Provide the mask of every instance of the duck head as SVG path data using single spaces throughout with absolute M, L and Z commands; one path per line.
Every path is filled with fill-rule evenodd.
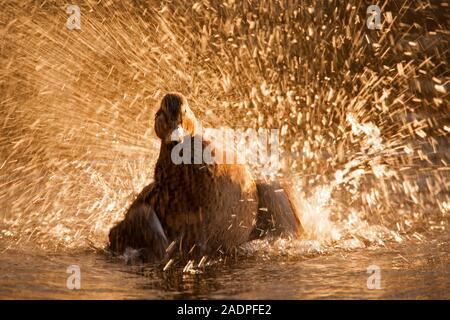
M 188 105 L 187 99 L 182 94 L 173 92 L 175 93 L 167 93 L 163 98 L 161 102 L 160 107 L 156 113 L 155 118 L 155 131 L 157 136 L 161 139 L 162 143 L 172 145 L 183 141 L 186 136 L 194 136 L 196 129 L 196 119 L 194 114 Z

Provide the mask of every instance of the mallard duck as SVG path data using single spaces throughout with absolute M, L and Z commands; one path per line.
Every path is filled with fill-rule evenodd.
M 203 149 L 210 147 L 212 142 L 205 138 L 198 128 L 197 121 L 184 96 L 178 93 L 169 93 L 164 96 L 155 117 L 155 133 L 161 139 L 160 153 L 155 167 L 154 182 L 143 190 L 129 209 L 124 220 L 112 229 L 109 236 L 111 251 L 121 254 L 127 246 L 137 249 L 143 248 L 149 260 L 157 260 L 175 252 L 181 257 L 194 256 L 213 255 L 219 252 L 228 253 L 246 241 L 268 235 L 300 234 L 301 225 L 288 199 L 284 193 L 277 192 L 279 187 L 265 183 L 256 184 L 248 168 L 241 164 L 223 164 L 206 162 L 202 159 L 195 159 L 195 145 L 199 141 Z M 174 148 L 189 141 L 191 152 L 186 163 L 173 160 Z M 187 154 L 180 154 L 185 160 Z M 258 211 L 262 206 L 265 211 Z M 169 243 L 171 250 L 166 250 Z

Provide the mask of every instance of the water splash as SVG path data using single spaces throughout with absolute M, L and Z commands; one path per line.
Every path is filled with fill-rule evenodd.
M 344 6 L 338 1 L 325 1 L 308 6 L 292 1 L 201 1 L 190 3 L 183 1 L 80 1 L 82 30 L 68 30 L 65 26 L 67 15 L 63 3 L 42 3 L 26 0 L 19 3 L 7 1 L 2 2 L 0 42 L 0 199 L 2 203 L 0 237 L 8 246 L 30 241 L 46 249 L 83 249 L 91 244 L 100 247 L 106 243 L 108 229 L 120 219 L 134 194 L 150 181 L 159 144 L 151 128 L 154 109 L 163 92 L 177 90 L 184 92 L 206 127 L 280 128 L 280 145 L 284 149 L 282 178 L 293 181 L 303 213 L 302 219 L 310 239 L 293 242 L 281 240 L 272 248 L 295 247 L 319 252 L 324 244 L 353 247 L 392 238 L 398 240 L 438 228 L 447 230 L 449 214 L 449 181 L 448 34 L 448 15 L 439 1 L 405 2 L 399 8 L 396 1 L 385 1 L 382 10 L 387 18 L 379 32 L 365 29 L 365 5 L 363 1 L 351 0 Z

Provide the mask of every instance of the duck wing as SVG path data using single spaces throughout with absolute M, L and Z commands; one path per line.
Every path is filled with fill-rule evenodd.
M 168 246 L 168 241 L 159 219 L 154 209 L 151 205 L 148 200 L 154 190 L 154 183 L 143 189 L 128 210 L 124 220 L 111 229 L 109 236 L 110 245 L 109 246 L 110 250 L 118 254 L 122 254 L 127 247 L 140 250 L 143 258 L 147 261 L 160 261 L 164 259 L 166 255 L 166 249 Z
M 300 221 L 300 216 L 290 198 L 293 196 L 289 189 L 278 182 L 266 183 L 268 182 L 257 182 L 256 184 L 258 195 L 258 212 L 256 221 L 256 225 L 250 236 L 250 240 L 258 239 L 267 236 L 300 236 L 303 232 L 303 228 Z

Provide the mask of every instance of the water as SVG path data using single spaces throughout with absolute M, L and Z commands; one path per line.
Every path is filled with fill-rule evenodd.
M 450 277 L 448 243 L 448 235 L 439 234 L 432 240 L 424 242 L 411 240 L 404 244 L 389 243 L 382 247 L 347 250 L 337 250 L 327 253 L 310 252 L 308 257 L 263 255 L 244 257 L 231 261 L 223 262 L 195 273 L 183 273 L 181 268 L 168 272 L 162 272 L 160 267 L 148 265 L 128 265 L 104 255 L 88 252 L 65 254 L 57 252 L 21 251 L 13 250 L 1 256 L 0 261 L 0 298 L 43 299 L 224 299 L 439 299 L 449 299 Z M 74 264 L 79 265 L 81 269 L 81 290 L 70 290 L 66 288 L 67 267 Z M 381 269 L 381 289 L 367 289 L 367 266 L 377 264 Z
M 0 253 L 0 298 L 414 298 L 449 298 L 449 217 L 450 207 L 449 152 L 450 138 L 448 8 L 443 1 L 408 2 L 384 1 L 381 31 L 370 31 L 365 27 L 366 7 L 364 1 L 325 1 L 307 5 L 293 1 L 138 1 L 88 1 L 80 2 L 81 31 L 66 29 L 67 15 L 64 2 L 0 1 Z M 280 128 L 282 169 L 276 176 L 293 184 L 305 234 L 301 239 L 281 239 L 272 243 L 261 241 L 247 244 L 226 261 L 210 261 L 204 266 L 174 266 L 163 273 L 161 265 L 139 265 L 130 254 L 116 259 L 104 252 L 108 231 L 122 216 L 136 193 L 151 180 L 159 145 L 152 128 L 155 109 L 165 91 L 183 91 L 204 127 L 261 128 Z M 81 266 L 81 291 L 69 290 L 66 286 L 68 265 Z M 377 264 L 381 271 L 381 289 L 367 289 L 367 267 Z M 252 168 L 257 177 L 264 171 L 256 166 Z

